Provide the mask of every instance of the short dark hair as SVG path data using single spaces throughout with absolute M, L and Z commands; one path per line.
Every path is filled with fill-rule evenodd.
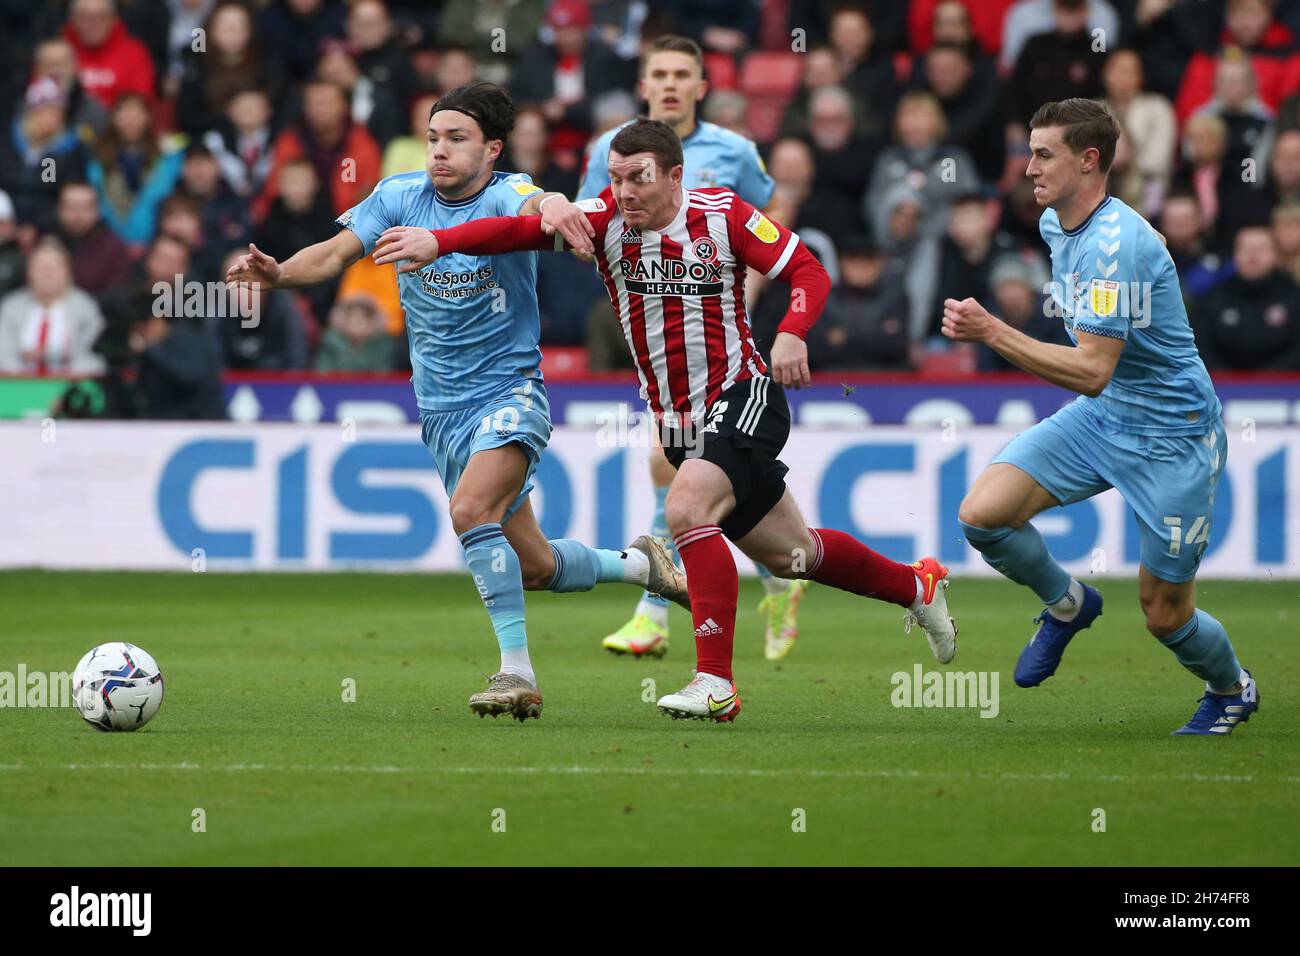
M 661 121 L 652 120 L 644 116 L 639 116 L 616 134 L 610 145 L 610 151 L 625 156 L 646 152 L 652 153 L 660 170 L 665 171 L 684 163 L 681 140 L 671 126 Z
M 466 114 L 477 122 L 486 140 L 499 139 L 503 144 L 503 149 L 513 128 L 515 119 L 515 108 L 509 93 L 498 85 L 483 81 L 474 81 L 451 90 L 440 97 L 430 110 L 430 118 L 439 111 L 452 110 Z
M 1097 148 L 1099 155 L 1099 167 L 1104 176 L 1110 171 L 1120 133 L 1119 123 L 1104 104 L 1097 100 L 1076 97 L 1042 104 L 1030 120 L 1030 129 L 1060 127 L 1064 129 L 1063 137 L 1065 144 L 1076 154 L 1082 154 L 1087 148 Z
M 687 37 L 677 35 L 667 34 L 655 38 L 645 49 L 642 59 L 642 70 L 643 74 L 653 54 L 660 52 L 677 52 L 686 54 L 694 58 L 700 68 L 702 75 L 704 71 L 704 61 L 702 49 L 697 42 Z

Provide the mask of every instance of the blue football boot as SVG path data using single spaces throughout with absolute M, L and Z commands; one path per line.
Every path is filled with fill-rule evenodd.
M 1102 614 L 1103 600 L 1098 591 L 1084 583 L 1083 588 L 1084 594 L 1082 606 L 1072 621 L 1062 622 L 1055 618 L 1045 609 L 1034 622 L 1040 625 L 1038 631 L 1022 651 L 1018 659 L 1014 674 L 1015 683 L 1022 687 L 1035 687 L 1055 673 L 1067 644 L 1080 631 L 1090 626 Z
M 1241 681 L 1242 689 L 1239 694 L 1225 695 L 1212 693 L 1208 688 L 1192 718 L 1182 727 L 1170 735 L 1226 735 L 1231 733 L 1238 724 L 1246 722 L 1259 708 L 1259 691 L 1249 671 L 1244 671 L 1245 679 Z

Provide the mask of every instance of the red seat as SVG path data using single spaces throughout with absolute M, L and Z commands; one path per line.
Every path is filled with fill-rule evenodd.
M 704 53 L 704 66 L 706 77 L 712 89 L 736 89 L 739 73 L 735 59 L 729 54 L 713 51 Z
M 740 73 L 740 87 L 749 97 L 776 97 L 787 98 L 793 95 L 801 83 L 804 58 L 799 54 L 789 51 L 753 51 L 745 56 Z

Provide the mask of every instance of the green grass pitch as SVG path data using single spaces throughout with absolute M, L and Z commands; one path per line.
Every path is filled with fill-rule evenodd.
M 67 708 L 0 709 L 0 864 L 290 864 L 626 864 L 1223 865 L 1300 863 L 1293 827 L 1300 789 L 1295 642 L 1300 615 L 1300 582 L 1202 582 L 1200 602 L 1224 621 L 1261 688 L 1262 711 L 1229 738 L 1170 738 L 1194 709 L 1200 685 L 1142 630 L 1133 581 L 1103 580 L 1106 615 L 1072 645 L 1057 676 L 1033 691 L 1014 687 L 1010 674 L 1037 609 L 1028 593 L 1004 582 L 956 579 L 948 595 L 962 632 L 955 669 L 999 672 L 1000 712 L 991 720 L 970 709 L 899 709 L 891 705 L 891 674 L 937 668 L 919 631 L 904 637 L 901 610 L 814 586 L 804 603 L 800 644 L 780 666 L 762 660 L 757 584 L 743 585 L 736 666 L 745 711 L 734 726 L 669 721 L 642 693 L 647 679 L 663 694 L 686 683 L 694 657 L 686 613 L 673 609 L 674 647 L 663 661 L 616 659 L 599 650 L 599 637 L 622 622 L 636 597 L 633 589 L 608 585 L 588 595 L 528 595 L 530 642 L 545 698 L 545 716 L 527 724 L 471 717 L 464 703 L 498 661 L 486 616 L 465 576 L 56 573 L 0 573 L 0 670 L 67 671 L 95 643 L 127 639 L 154 654 L 166 675 L 166 702 L 152 724 L 136 734 L 98 734 Z M 342 701 L 345 678 L 356 680 L 356 702 Z M 197 808 L 205 812 L 206 832 L 192 830 Z M 1093 832 L 1097 808 L 1105 812 L 1105 832 Z

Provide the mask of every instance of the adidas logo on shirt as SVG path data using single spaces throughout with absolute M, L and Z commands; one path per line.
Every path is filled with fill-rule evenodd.
M 621 241 L 624 244 L 642 244 L 642 237 L 639 231 L 629 226 L 622 234 Z
M 722 633 L 722 628 L 710 617 L 702 624 L 695 629 L 695 636 L 700 637 L 716 635 Z

